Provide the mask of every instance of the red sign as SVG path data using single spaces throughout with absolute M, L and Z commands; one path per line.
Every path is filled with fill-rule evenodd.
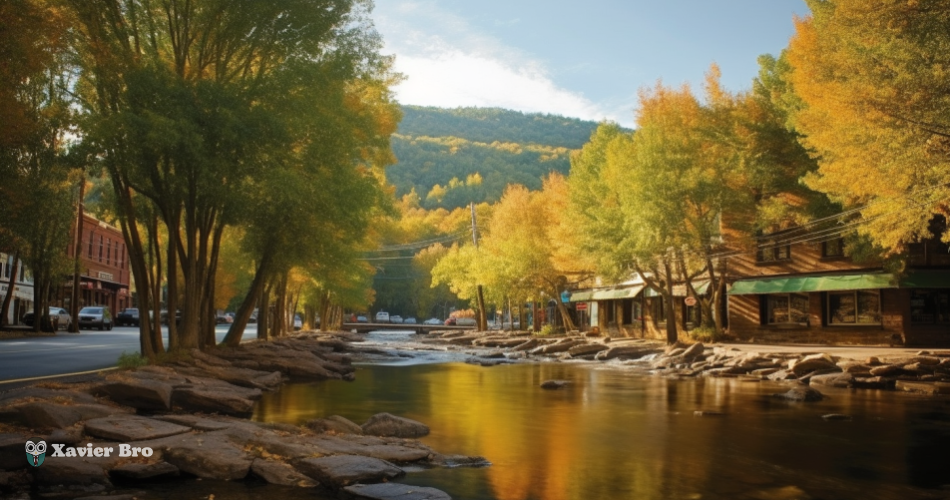
M 690 296 L 684 299 L 684 303 L 688 306 L 695 306 L 698 300 L 694 297 Z
M 588 306 L 589 305 L 585 302 L 580 302 L 575 305 L 576 310 L 581 311 L 587 310 Z

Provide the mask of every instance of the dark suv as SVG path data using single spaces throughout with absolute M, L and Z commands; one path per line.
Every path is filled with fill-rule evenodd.
M 118 326 L 130 325 L 131 326 L 138 326 L 140 321 L 139 316 L 139 310 L 136 308 L 126 308 L 115 316 L 115 324 Z

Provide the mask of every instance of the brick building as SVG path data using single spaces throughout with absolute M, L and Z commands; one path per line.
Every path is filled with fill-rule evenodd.
M 121 230 L 97 219 L 85 212 L 83 224 L 82 249 L 80 256 L 80 307 L 99 305 L 107 305 L 114 314 L 131 305 L 130 284 L 131 283 L 128 253 Z M 56 292 L 53 303 L 68 309 L 72 294 L 72 278 Z M 71 233 L 71 242 L 67 251 L 68 257 L 75 257 L 75 226 Z

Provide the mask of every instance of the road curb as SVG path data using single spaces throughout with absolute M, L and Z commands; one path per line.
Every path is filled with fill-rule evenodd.
M 6 385 L 11 384 L 24 383 L 42 380 L 79 376 L 94 374 L 105 371 L 110 371 L 119 369 L 119 366 L 114 366 L 92 370 L 62 374 L 58 374 L 26 378 L 5 380 L 0 380 L 0 388 Z

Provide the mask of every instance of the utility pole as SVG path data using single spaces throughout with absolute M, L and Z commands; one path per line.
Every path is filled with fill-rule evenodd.
M 481 332 L 487 330 L 487 320 L 483 294 L 482 284 L 477 284 L 477 292 L 478 316 L 478 328 Z M 474 202 L 470 202 L 470 206 L 472 219 L 472 237 L 475 248 L 478 249 L 478 240 L 476 218 L 476 214 Z

